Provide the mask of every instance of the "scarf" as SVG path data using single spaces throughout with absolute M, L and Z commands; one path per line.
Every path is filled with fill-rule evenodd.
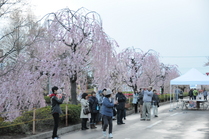
M 56 96 L 56 94 L 52 93 L 54 94 L 50 94 L 49 96 L 50 98 L 54 96 Z

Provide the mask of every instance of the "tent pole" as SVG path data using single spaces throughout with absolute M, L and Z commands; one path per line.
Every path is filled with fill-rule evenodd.
M 177 93 L 177 103 L 176 108 L 180 108 L 178 106 L 179 98 Z M 178 86 L 177 87 L 178 89 Z M 179 92 L 178 91 L 178 93 L 179 93 Z
M 173 97 L 172 103 L 173 105 L 172 106 L 174 107 L 172 107 L 174 111 L 175 110 L 177 109 L 175 107 L 174 109 L 175 97 L 175 90 L 176 86 L 175 85 L 174 90 L 172 87 L 173 91 L 172 89 Z

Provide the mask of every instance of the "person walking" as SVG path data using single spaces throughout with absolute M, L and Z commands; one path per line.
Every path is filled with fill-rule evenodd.
M 54 121 L 54 126 L 52 135 L 52 139 L 57 139 L 59 138 L 57 134 L 58 127 L 59 123 L 59 114 L 62 114 L 62 111 L 60 107 L 60 104 L 62 104 L 65 98 L 65 94 L 62 94 L 62 98 L 60 99 L 58 99 L 57 95 L 58 89 L 59 88 L 55 86 L 53 87 L 52 88 L 52 94 L 50 95 L 51 99 L 51 105 L 52 105 L 51 109 Z
M 118 103 L 117 102 L 116 100 L 113 104 L 111 97 L 112 92 L 111 91 L 110 89 L 106 89 L 108 90 L 106 91 L 104 99 L 103 98 L 102 111 L 103 119 L 104 123 L 102 129 L 103 127 L 103 132 L 102 132 L 104 137 L 108 136 L 107 135 L 106 130 L 109 125 L 109 138 L 113 138 L 112 130 L 113 126 L 112 125 L 113 109 L 114 105 Z
M 151 107 L 151 103 L 153 95 L 152 88 L 150 85 L 148 88 L 148 90 L 144 91 L 143 99 L 143 103 L 142 118 L 141 119 L 142 121 L 147 119 L 147 121 L 150 121 L 151 119 L 151 115 L 150 111 Z M 146 117 L 146 113 L 147 111 L 147 115 Z
M 134 91 L 133 96 L 132 104 L 133 104 L 135 109 L 135 113 L 138 113 L 138 103 L 139 95 L 137 91 Z
M 158 117 L 158 113 L 159 101 L 160 101 L 158 96 L 156 90 L 153 90 L 152 104 L 153 108 L 153 113 L 154 117 Z
M 205 87 L 203 90 L 204 101 L 205 99 L 207 101 L 208 92 L 205 90 Z
M 125 124 L 122 119 L 123 119 L 124 115 L 125 106 L 126 100 L 126 98 L 124 94 L 123 94 L 121 89 L 119 87 L 118 92 L 116 95 L 116 100 L 118 103 L 117 107 L 116 105 L 117 111 L 117 123 L 118 125 Z
M 80 118 L 82 119 L 81 124 L 81 130 L 85 130 L 90 128 L 87 127 L 87 125 L 88 118 L 91 118 L 91 115 L 89 114 L 84 114 L 83 111 L 85 107 L 89 107 L 88 96 L 88 94 L 87 93 L 83 93 L 82 96 L 80 103 L 81 101 L 81 109 Z
M 99 106 L 98 101 L 96 97 L 96 92 L 92 91 L 91 96 L 89 100 L 89 105 L 91 112 L 90 127 L 92 129 L 97 128 L 96 125 L 96 118 L 99 111 Z

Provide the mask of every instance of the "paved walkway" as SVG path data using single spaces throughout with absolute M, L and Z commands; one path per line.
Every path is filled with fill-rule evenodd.
M 81 126 L 81 124 L 75 124 L 77 125 L 67 126 L 69 127 L 59 128 L 58 131 L 58 135 L 62 135 L 73 131 L 80 130 Z M 45 132 L 38 134 L 33 135 L 23 138 L 24 139 L 50 139 L 52 134 L 52 131 L 48 131 L 50 132 Z M 127 116 L 132 114 L 134 113 L 134 109 L 130 110 L 127 110 L 126 113 Z M 170 102 L 162 102 L 164 103 L 160 103 L 160 105 L 168 104 Z

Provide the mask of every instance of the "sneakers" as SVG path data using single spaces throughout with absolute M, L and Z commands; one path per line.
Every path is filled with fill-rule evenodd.
M 111 132 L 109 135 L 109 138 L 113 138 L 113 136 Z
M 101 132 L 103 133 L 103 137 L 106 137 L 106 131 Z
M 60 139 L 60 137 L 55 137 L 52 139 Z

